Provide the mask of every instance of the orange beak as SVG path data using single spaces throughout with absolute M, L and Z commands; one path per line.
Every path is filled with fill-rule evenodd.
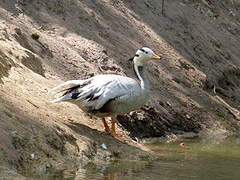
M 161 59 L 161 57 L 155 54 L 155 55 L 152 56 L 151 59 L 157 60 Z

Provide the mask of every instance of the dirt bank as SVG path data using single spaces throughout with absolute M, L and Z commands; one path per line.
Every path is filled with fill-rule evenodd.
M 50 167 L 69 161 L 75 160 L 84 164 L 90 161 L 106 161 L 119 158 L 138 159 L 148 159 L 153 157 L 147 152 L 142 150 L 141 146 L 131 141 L 129 137 L 135 138 L 156 137 L 186 132 L 198 132 L 221 129 L 229 133 L 238 131 L 239 125 L 239 89 L 240 85 L 239 76 L 239 21 L 239 4 L 235 1 L 230 1 L 180 0 L 165 1 L 165 15 L 161 15 L 161 3 L 156 0 L 127 1 L 115 0 L 86 0 L 82 1 L 74 0 L 65 1 L 55 0 L 1 0 L 0 5 L 0 135 L 0 166 L 21 170 L 31 168 L 35 170 L 44 171 Z M 49 90 L 56 85 L 64 80 L 87 78 L 100 73 L 115 73 L 134 77 L 131 64 L 126 61 L 141 46 L 149 46 L 164 57 L 162 61 L 149 64 L 147 73 L 151 83 L 151 99 L 147 105 L 140 110 L 118 118 L 119 122 L 119 128 L 125 136 L 127 143 L 120 142 L 106 135 L 99 119 L 85 115 L 76 106 L 65 103 L 52 105 L 49 101 L 53 96 Z M 103 150 L 101 144 L 107 144 L 108 150 Z

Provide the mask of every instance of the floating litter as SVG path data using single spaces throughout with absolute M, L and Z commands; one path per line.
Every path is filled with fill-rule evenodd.
M 105 150 L 109 149 L 108 148 L 107 145 L 103 143 L 103 144 L 100 145 L 101 148 Z
M 31 155 L 31 159 L 34 159 L 35 158 L 35 154 L 33 152 Z

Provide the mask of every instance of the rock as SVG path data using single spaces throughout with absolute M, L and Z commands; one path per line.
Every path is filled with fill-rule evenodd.
M 40 38 L 40 35 L 36 33 L 34 33 L 31 35 L 32 39 L 37 40 Z

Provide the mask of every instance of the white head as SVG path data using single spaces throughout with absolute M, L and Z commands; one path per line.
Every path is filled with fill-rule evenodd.
M 134 62 L 134 64 L 141 66 L 142 66 L 147 62 L 150 60 L 158 60 L 161 58 L 153 52 L 150 48 L 144 47 L 142 48 L 137 50 L 137 51 L 134 57 L 129 60 L 133 60 Z

